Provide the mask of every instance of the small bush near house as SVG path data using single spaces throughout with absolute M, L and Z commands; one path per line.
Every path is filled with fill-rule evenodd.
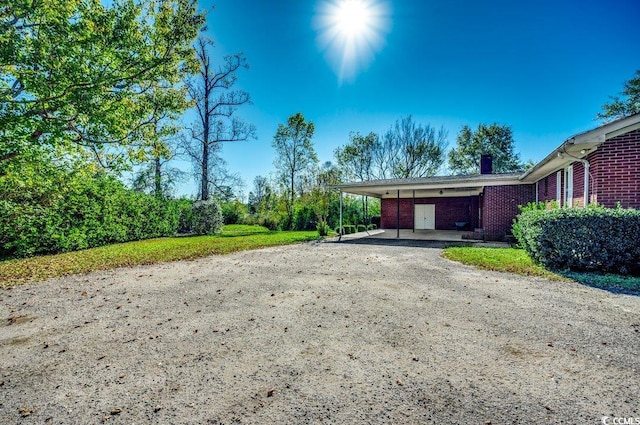
M 213 235 L 221 232 L 223 224 L 223 215 L 219 204 L 214 200 L 209 200 L 207 201 L 199 201 L 194 203 L 192 208 L 193 218 L 193 233 L 197 235 Z
M 376 224 L 370 223 L 372 224 L 370 224 L 367 226 L 368 230 L 373 230 L 377 229 L 377 228 Z
M 519 243 L 535 261 L 551 269 L 560 270 L 617 272 L 623 274 L 640 273 L 640 231 L 640 211 L 632 209 L 607 209 L 603 207 L 541 209 L 542 207 L 531 205 L 522 209 L 521 213 L 516 219 L 513 232 Z
M 357 232 L 365 232 L 366 230 L 366 226 L 364 225 L 357 225 Z

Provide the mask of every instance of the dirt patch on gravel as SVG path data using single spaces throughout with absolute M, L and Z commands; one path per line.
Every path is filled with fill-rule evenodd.
M 640 417 L 638 398 L 640 391 L 640 298 L 615 294 L 574 284 L 481 271 L 440 258 L 441 249 L 340 243 L 310 243 L 152 266 L 137 267 L 30 284 L 0 291 L 0 423 L 77 424 L 119 423 L 267 424 L 284 423 L 379 424 L 470 423 L 600 423 L 602 417 Z

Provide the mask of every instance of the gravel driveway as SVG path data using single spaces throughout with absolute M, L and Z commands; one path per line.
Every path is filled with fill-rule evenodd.
M 534 423 L 601 424 L 603 417 L 640 417 L 640 299 L 572 284 L 482 271 L 442 259 L 438 248 L 340 243 L 310 243 L 152 266 L 145 266 L 72 277 L 0 290 L 0 424 L 145 424 L 158 423 L 187 424 L 310 424 L 475 424 Z

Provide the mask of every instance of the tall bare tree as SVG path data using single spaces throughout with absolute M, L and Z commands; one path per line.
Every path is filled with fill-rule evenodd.
M 243 53 L 225 56 L 223 64 L 215 68 L 212 62 L 209 50 L 214 43 L 206 38 L 200 36 L 196 42 L 196 53 L 200 66 L 198 74 L 186 81 L 189 95 L 193 102 L 199 120 L 190 128 L 190 139 L 186 144 L 186 150 L 198 172 L 198 178 L 200 185 L 200 200 L 208 200 L 212 190 L 226 185 L 214 180 L 228 173 L 216 173 L 216 160 L 220 162 L 221 143 L 244 141 L 255 138 L 255 127 L 234 115 L 239 106 L 251 103 L 249 92 L 232 88 L 237 81 L 237 70 L 249 68 Z

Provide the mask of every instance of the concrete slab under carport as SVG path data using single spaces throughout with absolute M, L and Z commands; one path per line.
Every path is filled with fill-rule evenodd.
M 352 234 L 343 235 L 340 241 L 345 242 L 355 241 L 362 243 L 383 244 L 386 242 L 390 243 L 405 241 L 416 243 L 434 243 L 446 245 L 460 245 L 490 247 L 509 247 L 509 243 L 499 242 L 486 242 L 481 240 L 463 239 L 463 235 L 469 235 L 473 233 L 466 231 L 442 230 L 422 230 L 402 229 L 399 230 L 395 229 L 379 229 L 366 232 L 360 232 Z M 338 241 L 337 237 L 332 241 Z

